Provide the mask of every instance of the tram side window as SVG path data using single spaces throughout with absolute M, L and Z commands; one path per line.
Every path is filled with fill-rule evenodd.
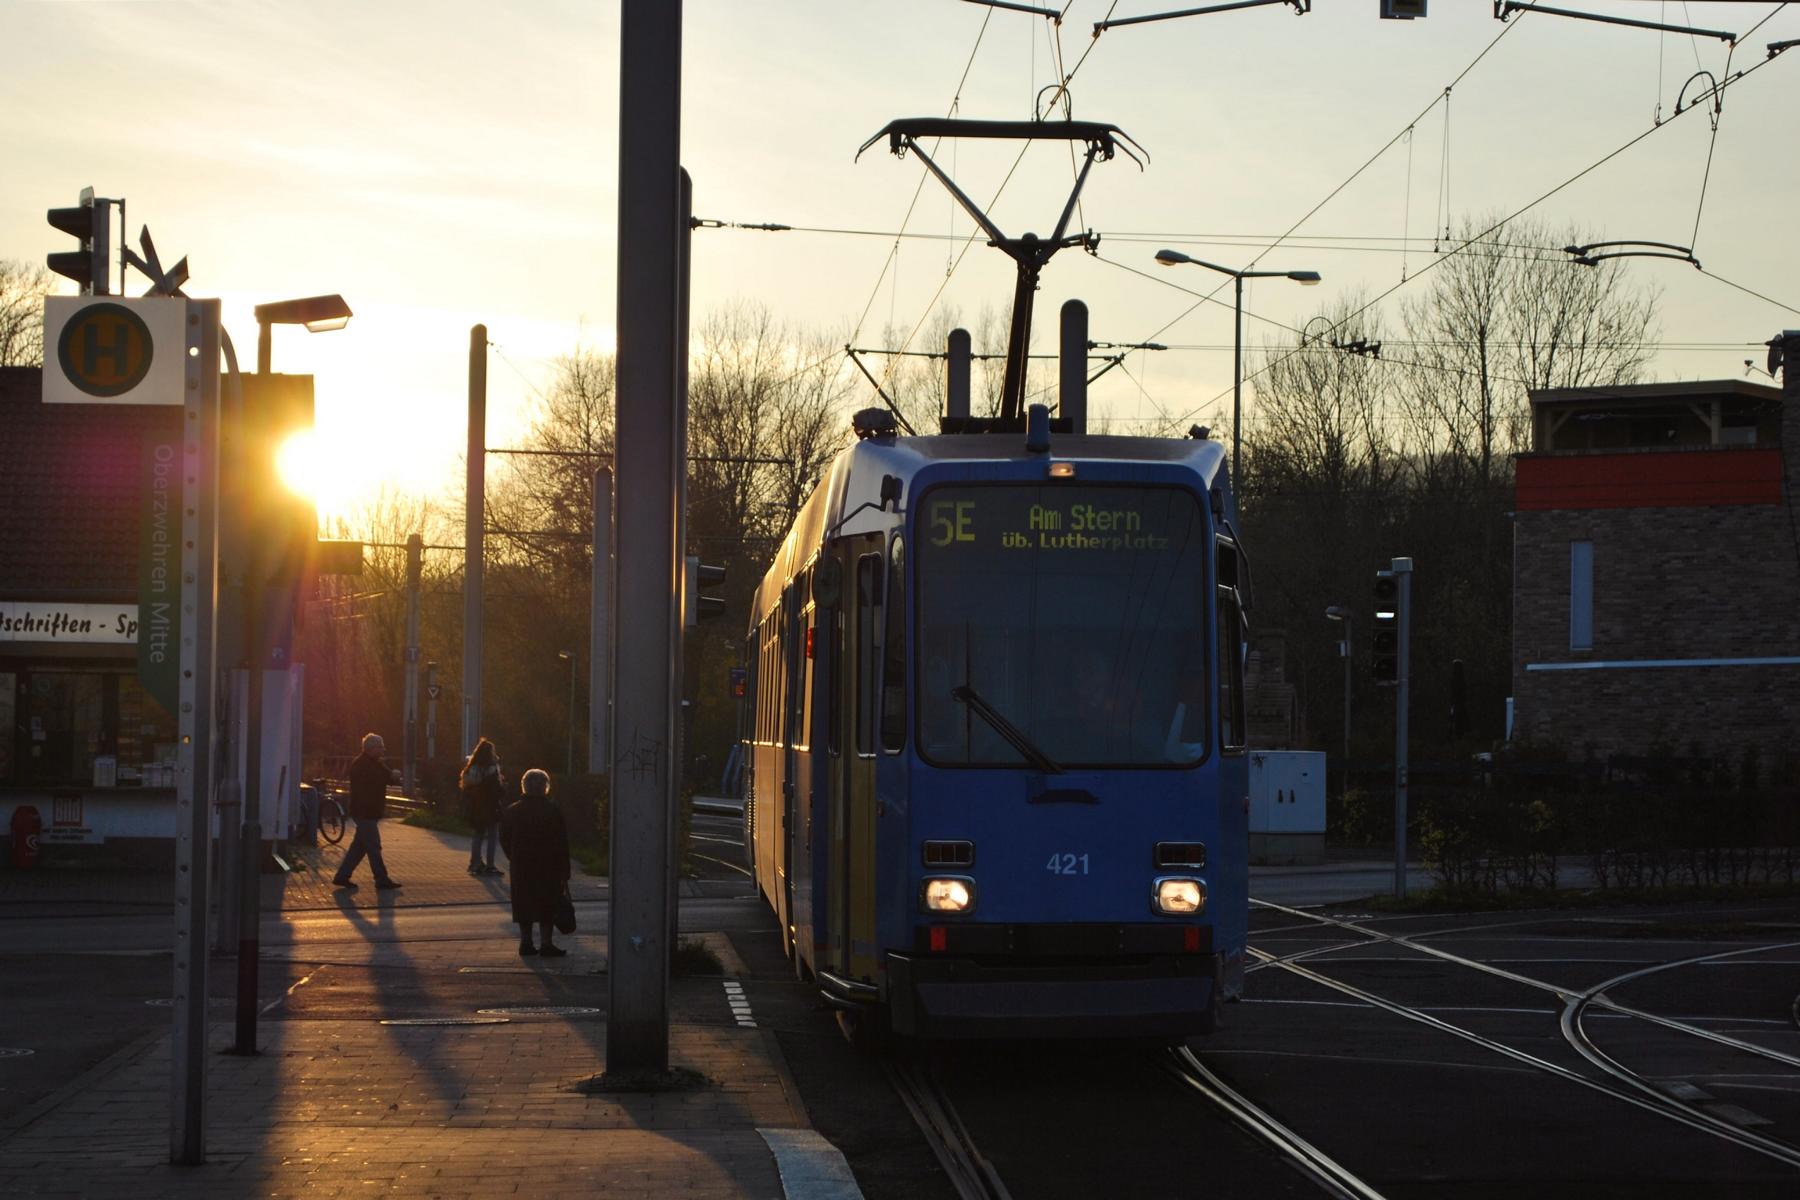
M 745 692 L 738 709 L 739 715 L 738 722 L 739 736 L 741 740 L 753 742 L 759 740 L 755 724 L 760 694 L 760 641 L 761 633 L 760 625 L 753 628 L 745 642 L 744 679 Z
M 1245 732 L 1242 623 L 1236 589 L 1221 586 L 1217 590 L 1216 624 L 1219 671 L 1219 701 L 1221 748 L 1226 752 L 1241 751 L 1246 745 Z
M 798 748 L 803 742 L 804 734 L 800 726 L 804 700 L 802 676 L 804 668 L 803 644 L 805 620 L 799 606 L 799 598 L 807 593 L 806 578 L 803 573 L 784 593 L 784 618 L 783 647 L 785 704 L 782 715 L 783 734 L 782 740 L 785 745 Z
M 829 653 L 826 660 L 823 683 L 828 749 L 830 756 L 837 757 L 841 752 L 843 739 L 844 706 L 841 700 L 841 674 L 844 661 L 844 625 L 841 604 L 834 604 L 822 610 L 829 635 Z
M 810 750 L 815 714 L 815 684 L 819 634 L 816 623 L 818 618 L 818 610 L 809 603 L 802 611 L 798 625 L 797 671 L 798 725 L 793 741 L 797 749 Z
M 906 660 L 904 570 L 905 555 L 903 538 L 895 537 L 891 544 L 886 597 L 882 702 L 882 740 L 884 752 L 897 753 L 904 748 L 906 729 L 906 697 L 905 682 Z
M 858 755 L 873 755 L 875 747 L 875 730 L 879 676 L 877 668 L 877 623 L 881 618 L 881 599 L 882 559 L 880 554 L 866 554 L 859 557 L 857 564 L 857 638 L 855 683 L 856 723 L 855 744 Z

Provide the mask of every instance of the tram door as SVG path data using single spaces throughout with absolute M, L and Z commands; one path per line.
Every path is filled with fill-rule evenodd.
M 832 968 L 852 980 L 874 982 L 876 963 L 874 904 L 875 770 L 879 733 L 881 642 L 883 627 L 883 556 L 881 535 L 867 535 L 842 542 L 845 568 L 837 649 L 837 722 L 840 729 L 830 800 L 829 944 Z

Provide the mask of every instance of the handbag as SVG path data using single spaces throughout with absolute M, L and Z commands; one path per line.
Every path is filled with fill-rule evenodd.
M 554 925 L 557 931 L 564 934 L 571 934 L 578 928 L 572 899 L 565 883 L 557 902 L 554 914 Z

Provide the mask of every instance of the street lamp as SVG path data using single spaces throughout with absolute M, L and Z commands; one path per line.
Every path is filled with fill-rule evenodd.
M 1323 279 L 1318 272 L 1309 270 L 1277 271 L 1238 270 L 1194 258 L 1176 250 L 1164 248 L 1155 253 L 1156 261 L 1166 266 L 1191 264 L 1233 277 L 1235 284 L 1233 435 L 1231 471 L 1233 488 L 1239 486 L 1239 453 L 1241 414 L 1242 304 L 1243 282 L 1246 278 L 1286 278 L 1308 286 L 1317 285 Z
M 245 722 L 243 741 L 242 829 L 238 859 L 240 892 L 238 903 L 239 963 L 234 1054 L 256 1054 L 260 901 L 262 738 L 263 733 L 265 644 L 262 569 L 245 562 L 242 587 L 245 690 Z M 254 310 L 259 326 L 258 376 L 269 374 L 273 324 L 304 324 L 313 331 L 343 328 L 352 312 L 341 296 L 333 295 L 259 305 Z M 225 339 L 240 439 L 247 440 L 255 422 L 266 415 L 247 411 L 234 352 Z M 410 740 L 414 713 L 408 713 L 407 735 Z
M 277 302 L 255 306 L 254 314 L 259 326 L 257 369 L 259 374 L 269 374 L 272 346 L 272 326 L 278 324 L 303 324 L 311 333 L 343 329 L 353 313 L 340 294 L 328 295 Z
M 573 776 L 573 752 L 575 697 L 575 660 L 573 654 L 566 650 L 558 650 L 557 658 L 568 663 L 569 685 L 569 701 L 566 745 L 567 751 L 565 775 Z
M 1352 663 L 1352 612 L 1346 606 L 1333 605 L 1324 610 L 1327 620 L 1343 622 L 1343 637 L 1340 644 L 1340 654 L 1344 661 L 1344 754 L 1346 779 L 1350 754 L 1351 733 Z

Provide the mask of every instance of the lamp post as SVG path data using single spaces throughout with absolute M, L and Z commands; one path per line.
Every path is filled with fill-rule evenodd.
M 1331 605 L 1325 611 L 1325 616 L 1329 620 L 1343 623 L 1343 635 L 1340 645 L 1340 653 L 1344 663 L 1344 755 L 1346 778 L 1350 752 L 1352 721 L 1352 628 L 1353 620 L 1351 610 L 1345 606 Z
M 1233 425 L 1231 466 L 1232 486 L 1239 487 L 1239 454 L 1241 415 L 1242 301 L 1244 279 L 1249 278 L 1286 278 L 1308 286 L 1317 285 L 1323 279 L 1319 273 L 1310 270 L 1272 271 L 1239 270 L 1197 259 L 1175 250 L 1164 248 L 1155 253 L 1156 261 L 1166 266 L 1191 264 L 1233 277 L 1235 286 L 1234 320 Z
M 333 294 L 257 305 L 253 311 L 259 327 L 257 357 L 258 374 L 269 374 L 272 346 L 272 326 L 278 324 L 303 324 L 310 333 L 343 329 L 353 313 L 341 295 Z
M 264 636 L 263 583 L 260 571 L 243 563 L 242 585 L 246 699 L 244 741 L 243 818 L 239 857 L 240 877 L 238 974 L 235 1054 L 256 1055 L 257 1000 L 259 963 L 261 800 L 263 697 L 263 668 L 267 653 Z M 343 329 L 352 314 L 342 296 L 332 295 L 258 305 L 254 311 L 259 327 L 257 363 L 258 376 L 269 374 L 273 324 L 303 324 L 311 331 Z M 253 419 L 262 415 L 245 412 L 240 384 L 233 386 L 239 399 L 239 438 L 247 437 Z
M 573 776 L 573 751 L 575 700 L 575 660 L 571 652 L 566 650 L 558 650 L 557 657 L 568 664 L 569 684 L 569 700 L 566 744 L 567 748 L 565 774 Z

